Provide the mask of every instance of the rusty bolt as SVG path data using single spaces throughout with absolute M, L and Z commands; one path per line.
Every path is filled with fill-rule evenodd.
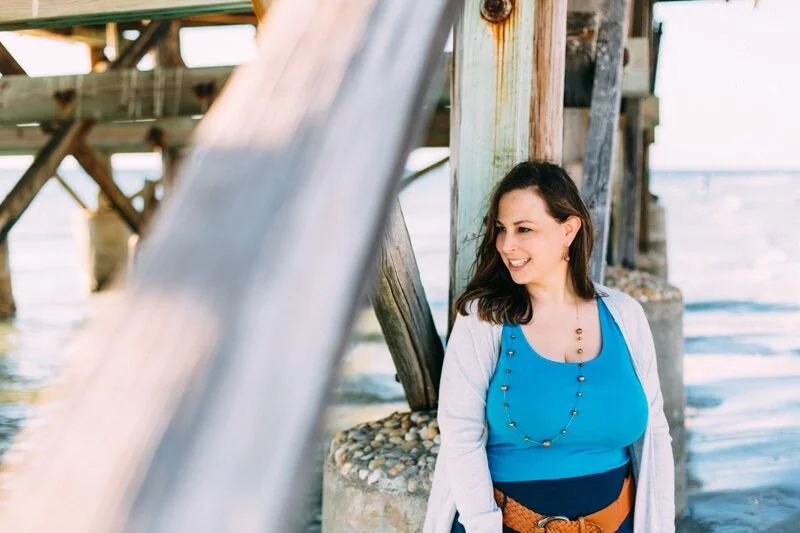
M 481 9 L 481 14 L 484 19 L 492 23 L 498 23 L 507 19 L 510 15 L 513 9 L 513 0 L 482 0 Z
M 216 90 L 214 81 L 204 82 L 198 83 L 193 87 L 193 91 L 195 96 L 202 101 L 209 99 L 214 96 Z
M 74 101 L 76 97 L 76 91 L 73 89 L 66 89 L 68 90 L 55 91 L 53 95 L 56 105 L 62 114 L 68 114 L 71 109 L 71 105 Z

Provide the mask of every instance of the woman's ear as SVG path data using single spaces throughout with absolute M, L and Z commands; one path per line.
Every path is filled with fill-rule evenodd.
M 563 224 L 563 227 L 565 232 L 566 246 L 570 246 L 576 236 L 582 225 L 582 220 L 577 216 L 573 215 L 569 216 Z

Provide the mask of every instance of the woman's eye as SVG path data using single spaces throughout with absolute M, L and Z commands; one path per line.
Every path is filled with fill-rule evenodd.
M 497 226 L 499 227 L 496 227 L 496 231 L 499 233 L 501 233 L 505 231 L 505 228 L 501 227 Z
M 530 231 L 532 231 L 528 228 L 521 227 L 517 230 L 521 233 L 526 233 Z

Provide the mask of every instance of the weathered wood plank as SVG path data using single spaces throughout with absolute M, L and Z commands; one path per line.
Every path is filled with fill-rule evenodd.
M 595 225 L 595 239 L 591 261 L 591 277 L 596 281 L 602 283 L 604 275 L 610 212 L 612 166 L 615 147 L 615 132 L 618 124 L 621 101 L 621 91 L 622 65 L 629 0 L 603 0 L 598 38 L 596 64 L 585 156 L 582 193 Z
M 11 229 L 33 200 L 41 188 L 54 173 L 60 163 L 69 153 L 70 148 L 75 141 L 85 134 L 91 126 L 88 122 L 68 121 L 57 131 L 40 151 L 32 164 L 14 187 L 0 204 L 0 242 L 6 239 Z
M 197 147 L 184 166 L 175 194 L 157 217 L 121 301 L 88 327 L 81 358 L 66 373 L 73 379 L 60 390 L 48 425 L 29 437 L 27 459 L 14 476 L 0 513 L 0 523 L 15 533 L 139 531 L 297 531 L 292 508 L 302 503 L 321 414 L 367 278 L 405 160 L 421 129 L 423 100 L 454 17 L 455 0 L 311 0 L 275 3 L 259 37 L 259 59 L 238 72 L 198 131 Z
M 386 230 L 379 248 L 375 288 L 370 298 L 406 394 L 406 398 L 412 410 L 425 410 L 437 408 L 438 400 L 438 391 L 444 357 L 443 344 L 437 333 L 419 273 L 411 242 L 399 202 L 395 201 L 391 208 Z
M 73 145 L 71 153 L 86 172 L 97 184 L 114 208 L 134 233 L 140 233 L 142 228 L 142 214 L 135 209 L 127 197 L 114 182 L 112 170 L 103 159 L 102 159 L 81 140 L 77 140 Z
M 132 20 L 171 18 L 194 15 L 228 13 L 251 13 L 252 9 L 250 0 L 3 0 L 3 7 L 0 11 L 0 31 L 7 30 L 24 29 L 28 27 L 59 27 Z
M 451 117 L 452 226 L 451 231 L 451 270 L 450 296 L 451 302 L 465 289 L 470 268 L 476 256 L 477 241 L 490 192 L 497 182 L 518 162 L 531 159 L 549 159 L 560 162 L 562 149 L 564 77 L 566 40 L 566 5 L 562 2 L 546 2 L 539 0 L 524 0 L 517 2 L 466 2 L 456 25 L 454 37 L 455 59 L 453 102 Z M 510 7 L 509 17 L 491 23 L 481 15 L 482 3 L 486 12 Z
M 621 193 L 620 220 L 619 264 L 630 269 L 636 269 L 638 253 L 641 193 L 643 178 L 643 123 L 642 100 L 635 98 L 625 100 L 624 151 L 624 166 Z
M 158 68 L 151 71 L 140 71 L 134 68 L 121 69 L 98 73 L 48 77 L 4 76 L 0 89 L 0 126 L 45 122 L 67 118 L 113 121 L 147 118 L 178 117 L 188 117 L 205 113 L 233 71 L 234 67 L 178 68 Z
M 454 302 L 466 286 L 470 268 L 476 256 L 478 238 L 491 189 L 515 163 L 530 159 L 531 102 L 533 82 L 533 51 L 535 19 L 535 0 L 521 0 L 513 5 L 509 17 L 500 23 L 489 22 L 481 16 L 481 2 L 465 2 L 454 29 L 454 80 L 450 130 L 451 162 L 451 206 L 450 301 Z
M 130 153 L 153 152 L 153 146 L 151 139 L 155 131 L 162 131 L 171 146 L 181 149 L 189 144 L 193 130 L 201 120 L 192 118 L 168 118 L 155 120 L 131 121 L 98 124 L 87 134 L 86 141 L 93 150 L 110 153 Z M 26 126 L 22 127 L 0 127 L 0 155 L 28 155 L 37 153 L 52 135 L 44 132 L 37 126 Z
M 562 1 L 546 0 L 537 0 L 535 7 L 534 32 L 535 38 L 532 73 L 534 80 L 531 97 L 532 121 L 529 131 L 530 139 L 530 159 L 545 160 L 560 164 L 562 160 L 563 150 L 563 125 L 566 51 L 567 3 Z

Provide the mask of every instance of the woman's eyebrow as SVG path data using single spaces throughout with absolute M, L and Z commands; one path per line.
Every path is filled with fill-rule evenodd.
M 525 223 L 531 224 L 535 224 L 535 222 L 534 221 L 526 220 L 521 220 L 513 223 L 512 225 L 519 225 Z M 503 223 L 497 220 L 496 225 L 503 225 Z

